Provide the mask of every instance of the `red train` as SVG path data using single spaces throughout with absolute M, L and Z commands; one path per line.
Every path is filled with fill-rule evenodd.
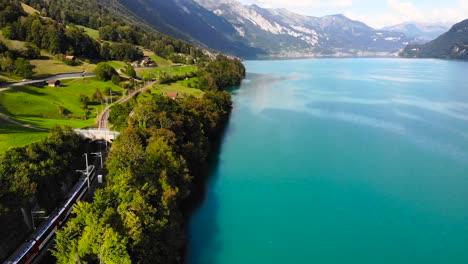
M 41 226 L 41 228 L 35 232 L 32 239 L 23 243 L 19 249 L 9 257 L 5 264 L 31 263 L 56 232 L 57 228 L 62 226 L 68 217 L 77 201 L 79 201 L 88 190 L 87 178 L 83 178 L 74 186 L 65 203 L 60 208 L 58 211 L 50 216 L 47 223 Z M 89 166 L 90 182 L 94 181 L 95 175 L 95 166 Z

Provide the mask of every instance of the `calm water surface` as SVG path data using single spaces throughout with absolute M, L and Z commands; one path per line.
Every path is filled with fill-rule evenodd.
M 365 264 L 390 263 L 427 264 L 434 263 L 467 264 L 468 258 L 468 63 L 432 60 L 374 59 L 318 59 L 287 61 L 249 61 L 245 63 L 248 71 L 246 80 L 234 96 L 234 111 L 222 147 L 219 164 L 209 182 L 206 200 L 196 212 L 190 224 L 189 264 L 290 263 L 348 263 Z

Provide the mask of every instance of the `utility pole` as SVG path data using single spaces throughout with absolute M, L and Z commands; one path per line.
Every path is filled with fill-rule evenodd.
M 88 154 L 86 153 L 83 155 L 85 156 L 86 164 L 86 171 L 88 186 L 88 190 L 90 187 L 90 177 L 89 173 L 88 158 Z
M 107 133 L 107 128 L 105 131 L 106 138 L 105 140 L 106 150 L 106 154 L 108 152 L 108 148 Z
M 103 168 L 103 157 L 102 152 L 98 152 L 94 153 L 91 153 L 91 154 L 96 156 L 99 157 L 100 157 L 101 168 Z M 106 141 L 107 143 L 107 140 Z

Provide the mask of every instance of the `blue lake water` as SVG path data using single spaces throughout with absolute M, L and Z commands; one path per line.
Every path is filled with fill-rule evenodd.
M 234 108 L 219 157 L 219 163 L 208 184 L 206 199 L 194 215 L 190 224 L 188 264 L 288 263 L 355 264 L 397 263 L 426 264 L 436 263 L 467 264 L 468 258 L 468 63 L 452 61 L 389 59 L 317 59 L 315 60 L 246 61 L 247 78 L 233 96 Z

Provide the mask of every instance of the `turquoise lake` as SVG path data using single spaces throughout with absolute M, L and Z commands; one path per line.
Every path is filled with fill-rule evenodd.
M 218 163 L 208 183 L 206 197 L 190 221 L 188 264 L 292 263 L 421 264 L 441 263 L 456 264 L 468 264 L 468 63 L 454 61 L 390 59 L 315 59 L 311 60 L 245 61 L 248 75 L 240 88 L 233 93 L 234 108 L 221 149 Z

